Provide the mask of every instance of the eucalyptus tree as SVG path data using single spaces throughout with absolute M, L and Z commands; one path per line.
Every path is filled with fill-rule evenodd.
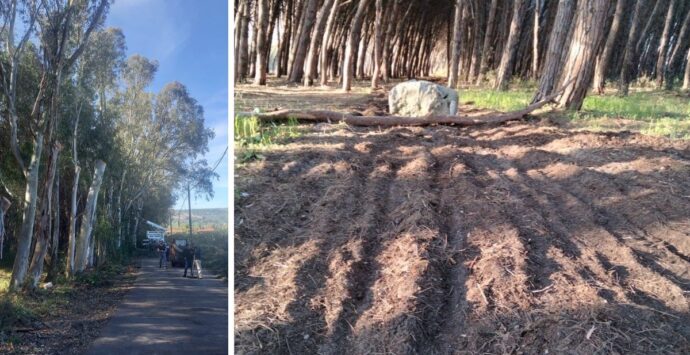
M 66 271 L 66 275 L 71 276 L 74 270 L 75 253 L 77 241 L 77 201 L 81 168 L 79 161 L 78 147 L 94 147 L 101 143 L 112 140 L 112 135 L 107 135 L 96 142 L 92 140 L 95 132 L 91 128 L 98 124 L 99 132 L 113 132 L 112 123 L 107 111 L 106 103 L 108 99 L 108 95 L 112 95 L 117 86 L 117 80 L 124 65 L 125 39 L 121 30 L 116 28 L 108 28 L 94 33 L 92 40 L 86 48 L 82 57 L 77 61 L 72 80 L 73 93 L 68 115 L 72 117 L 70 138 L 72 149 L 71 160 L 74 170 L 72 189 L 70 201 Z M 92 161 L 106 159 L 106 155 L 113 157 L 111 150 L 117 150 L 116 144 L 108 144 L 108 151 L 100 151 L 87 157 Z M 93 101 L 98 101 L 98 117 L 89 115 Z M 86 135 L 81 133 L 78 128 L 82 119 L 87 119 L 87 130 L 83 131 Z
M 10 285 L 10 290 L 16 290 L 24 285 L 29 264 L 30 248 L 32 244 L 38 198 L 39 172 L 44 145 L 46 138 L 50 147 L 55 145 L 54 131 L 58 121 L 60 93 L 64 73 L 68 72 L 74 63 L 82 53 L 91 34 L 101 24 L 110 3 L 108 0 L 87 0 L 66 2 L 57 0 L 36 2 L 14 0 L 3 8 L 3 23 L 9 30 L 2 41 L 6 43 L 6 54 L 13 59 L 31 38 L 36 38 L 40 45 L 40 50 L 36 52 L 38 58 L 40 77 L 39 87 L 35 94 L 17 93 L 16 88 L 18 66 L 18 60 L 10 60 L 7 66 L 1 68 L 3 92 L 8 103 L 15 103 L 17 95 L 33 95 L 34 103 L 30 113 L 21 118 L 27 122 L 32 138 L 29 142 L 20 142 L 30 147 L 31 156 L 27 165 L 19 149 L 13 148 L 15 158 L 19 166 L 24 172 L 26 184 L 23 208 L 22 226 L 18 238 L 17 248 Z M 17 128 L 18 115 L 15 109 L 10 118 L 12 130 L 11 146 L 19 147 Z M 16 43 L 14 31 L 18 16 L 24 19 L 26 33 Z M 53 177 L 49 174 L 45 174 L 44 186 L 51 186 Z M 40 232 L 38 236 L 45 237 L 46 233 Z M 57 154 L 57 150 L 53 149 L 50 154 Z

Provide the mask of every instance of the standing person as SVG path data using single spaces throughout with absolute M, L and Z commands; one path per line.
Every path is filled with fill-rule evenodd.
M 163 266 L 164 261 L 165 257 L 165 248 L 162 241 L 157 244 L 156 250 L 159 255 L 159 268 L 162 268 Z
M 187 271 L 189 268 L 190 272 L 190 277 L 194 276 L 193 275 L 192 263 L 193 257 L 193 253 L 191 248 L 187 245 L 186 244 L 183 250 L 183 255 L 185 266 L 184 273 L 183 277 L 187 277 Z
M 200 247 L 197 246 L 194 250 L 194 268 L 196 268 L 197 274 L 197 278 L 202 279 L 201 258 L 201 251 Z
M 165 262 L 165 268 L 167 271 L 168 260 L 169 262 L 170 250 L 170 246 L 167 244 L 165 244 L 164 252 Z

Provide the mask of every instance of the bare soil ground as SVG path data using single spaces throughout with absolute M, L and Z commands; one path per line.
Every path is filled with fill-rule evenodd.
M 239 353 L 332 354 L 571 353 L 576 354 L 689 353 L 690 345 L 690 142 L 649 137 L 627 132 L 603 133 L 569 131 L 547 120 L 532 119 L 500 126 L 463 129 L 447 127 L 372 129 L 332 125 L 305 126 L 303 134 L 262 152 L 263 157 L 236 170 L 236 188 L 243 193 L 235 204 L 235 351 Z M 369 105 L 370 96 L 356 94 L 348 106 Z M 272 92 L 269 105 L 286 107 L 281 94 Z M 325 94 L 316 108 L 338 104 L 338 93 L 331 102 Z M 243 101 L 251 107 L 251 92 L 244 91 Z

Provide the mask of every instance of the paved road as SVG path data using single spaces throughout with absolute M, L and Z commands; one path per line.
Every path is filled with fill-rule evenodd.
M 87 352 L 88 355 L 129 354 L 228 354 L 228 284 L 219 280 L 208 278 L 200 279 L 182 278 L 183 269 L 179 268 L 164 270 L 159 269 L 157 259 L 149 258 L 141 260 L 142 266 L 134 287 L 126 296 Z

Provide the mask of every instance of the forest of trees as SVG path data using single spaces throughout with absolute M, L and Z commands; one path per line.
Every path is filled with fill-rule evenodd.
M 238 82 L 253 80 L 254 84 L 265 85 L 267 72 L 307 86 L 336 80 L 344 90 L 350 90 L 353 79 L 370 79 L 373 89 L 392 78 L 416 78 L 436 75 L 447 76 L 449 86 L 456 87 L 461 84 L 488 84 L 497 90 L 507 90 L 511 78 L 539 81 L 535 101 L 565 87 L 558 100 L 560 107 L 579 109 L 589 89 L 602 94 L 607 84 L 622 95 L 627 95 L 630 84 L 640 78 L 650 79 L 657 88 L 671 89 L 680 85 L 690 90 L 690 0 L 442 0 L 420 1 L 384 0 L 235 0 L 235 77 Z
M 10 290 L 34 289 L 46 276 L 49 281 L 59 275 L 72 276 L 112 258 L 117 258 L 133 250 L 142 229 L 142 218 L 166 222 L 175 198 L 175 191 L 189 185 L 199 194 L 212 194 L 211 178 L 215 175 L 202 158 L 214 133 L 204 125 L 203 109 L 180 82 L 166 84 L 158 93 L 148 91 L 159 65 L 156 61 L 137 55 L 126 58 L 125 36 L 120 29 L 103 27 L 112 0 L 2 0 L 0 4 L 0 254 L 1 258 L 13 260 Z

